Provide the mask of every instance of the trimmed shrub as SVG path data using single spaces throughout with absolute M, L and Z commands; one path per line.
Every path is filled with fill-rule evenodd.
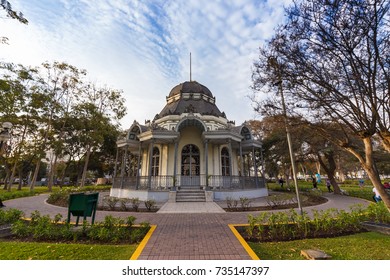
M 151 211 L 155 209 L 156 207 L 156 201 L 152 199 L 148 200 L 147 199 L 144 203 L 146 208 L 147 208 L 148 211 Z
M 0 209 L 0 225 L 9 224 L 10 224 L 18 220 L 24 215 L 22 211 L 16 209 L 12 209 L 4 210 Z
M 140 202 L 139 198 L 130 198 L 130 201 L 132 205 L 132 209 L 137 212 L 139 209 Z
M 88 241 L 92 240 L 104 243 L 112 243 L 116 244 L 121 243 L 132 243 L 137 242 L 142 239 L 151 226 L 147 223 L 144 223 L 139 226 L 133 226 L 136 218 L 132 216 L 127 217 L 126 219 L 116 218 L 110 215 L 106 216 L 104 221 L 91 225 L 86 221 L 83 222 L 82 227 L 76 228 L 68 223 L 61 222 L 62 216 L 59 214 L 56 215 L 53 221 L 47 215 L 43 216 L 37 211 L 36 211 L 31 214 L 31 220 L 29 221 L 18 220 L 12 224 L 11 232 L 19 238 L 32 238 L 33 240 L 44 241 Z
M 320 210 L 312 210 L 313 217 L 311 219 L 305 211 L 301 216 L 293 209 L 287 212 L 263 213 L 256 217 L 251 215 L 248 217 L 249 227 L 246 232 L 249 239 L 255 239 L 261 241 L 280 241 L 298 239 L 317 237 L 325 237 L 359 232 L 363 230 L 361 222 L 365 220 L 367 215 L 380 216 L 383 212 L 377 209 L 382 206 L 372 206 L 373 210 L 364 209 L 358 205 L 352 207 L 350 212 L 343 210 L 334 209 Z

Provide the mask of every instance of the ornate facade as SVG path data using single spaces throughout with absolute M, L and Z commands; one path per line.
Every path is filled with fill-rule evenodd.
M 166 98 L 166 104 L 160 113 L 156 115 L 153 121 L 146 121 L 144 126 L 134 121 L 127 133 L 126 137 L 117 141 L 117 162 L 111 196 L 122 197 L 137 197 L 142 200 L 153 199 L 159 201 L 176 200 L 178 192 L 188 190 L 197 190 L 205 193 L 205 200 L 220 200 L 229 197 L 235 198 L 244 197 L 258 197 L 268 195 L 262 175 L 261 143 L 253 138 L 250 128 L 244 124 L 237 126 L 226 118 L 225 113 L 220 111 L 216 105 L 216 100 L 208 88 L 195 81 L 189 81 L 175 86 Z

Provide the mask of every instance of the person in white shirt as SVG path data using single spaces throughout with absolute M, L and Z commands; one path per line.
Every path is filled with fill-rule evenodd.
M 374 195 L 373 198 L 375 202 L 378 202 L 382 200 L 380 195 L 376 188 L 374 186 L 373 191 Z

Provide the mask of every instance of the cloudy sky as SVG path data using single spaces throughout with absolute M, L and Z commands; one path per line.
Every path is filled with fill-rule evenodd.
M 91 80 L 110 87 L 123 90 L 128 110 L 127 116 L 121 121 L 123 128 L 128 128 L 136 118 L 141 124 L 147 119 L 151 119 L 162 110 L 166 102 L 166 97 L 174 86 L 189 79 L 189 53 L 192 52 L 192 79 L 208 87 L 216 98 L 217 106 L 226 113 L 228 120 L 235 120 L 237 125 L 255 117 L 248 95 L 251 94 L 251 67 L 257 56 L 258 47 L 271 36 L 275 27 L 283 21 L 283 7 L 289 4 L 290 0 L 148 0 L 9 0 L 14 10 L 21 11 L 29 21 L 28 25 L 21 24 L 15 20 L 6 19 L 4 10 L 0 10 L 0 36 L 9 37 L 9 44 L 0 44 L 0 60 L 34 66 L 46 61 L 64 61 L 87 71 Z

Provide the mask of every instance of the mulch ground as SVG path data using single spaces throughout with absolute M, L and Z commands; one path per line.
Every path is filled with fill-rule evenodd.
M 227 212 L 232 212 L 253 211 L 268 211 L 273 210 L 286 209 L 297 208 L 299 204 L 295 203 L 291 203 L 289 204 L 278 205 L 272 206 L 268 205 L 264 206 L 244 207 L 246 208 L 239 207 L 235 208 L 225 208 L 223 209 Z M 301 206 L 304 207 L 313 206 L 325 203 L 329 200 L 325 198 L 320 196 L 308 196 L 305 200 L 301 202 Z

